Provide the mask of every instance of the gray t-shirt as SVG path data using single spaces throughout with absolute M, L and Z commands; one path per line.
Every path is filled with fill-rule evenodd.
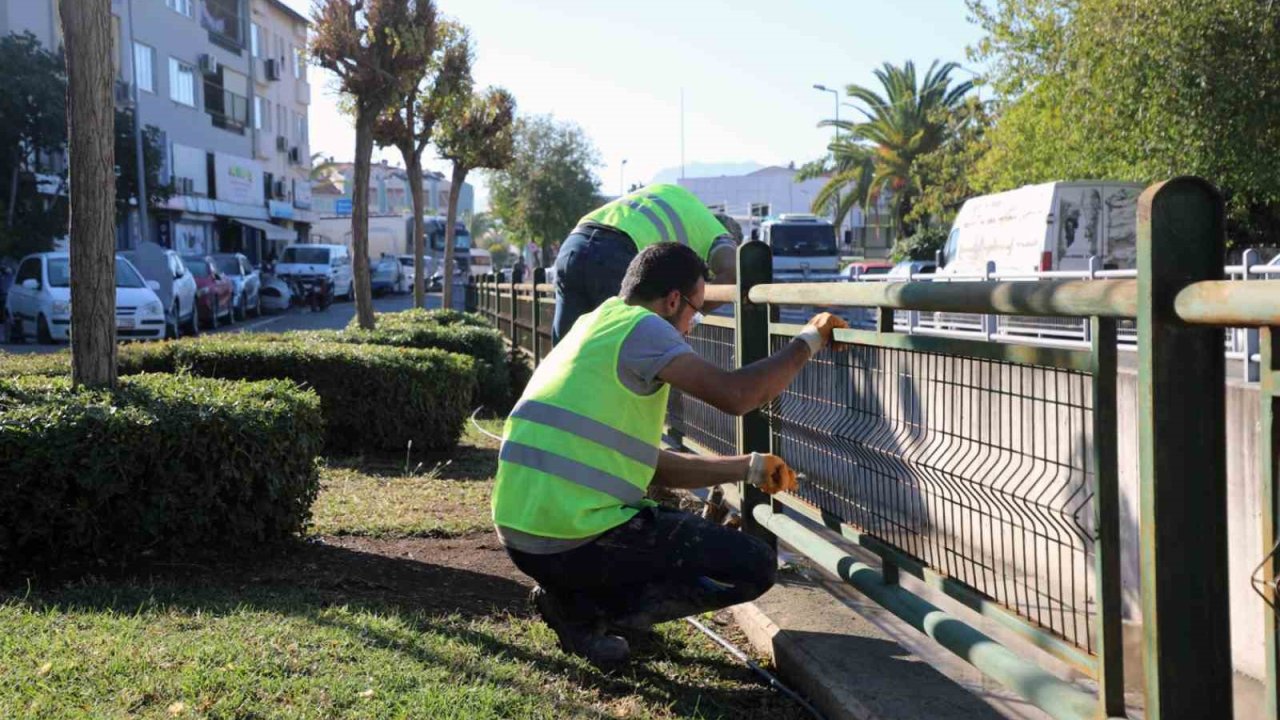
M 657 376 L 672 360 L 684 354 L 696 352 L 670 323 L 657 315 L 650 315 L 638 322 L 624 341 L 620 349 L 617 370 L 619 381 L 627 388 L 640 395 L 650 395 L 661 389 L 662 383 Z M 593 541 L 599 535 L 571 540 L 540 537 L 502 527 L 496 527 L 501 544 L 531 554 L 549 554 L 567 551 Z

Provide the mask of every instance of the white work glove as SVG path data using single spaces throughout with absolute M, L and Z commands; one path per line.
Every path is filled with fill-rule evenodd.
M 789 492 L 795 490 L 798 484 L 796 473 L 777 455 L 752 452 L 750 459 L 745 480 L 749 484 L 768 494 L 774 494 L 778 492 Z
M 838 328 L 846 329 L 849 327 L 846 321 L 830 313 L 823 312 L 813 316 L 801 332 L 797 334 L 796 338 L 803 340 L 809 347 L 811 358 L 815 355 L 825 346 L 831 344 L 834 330 Z

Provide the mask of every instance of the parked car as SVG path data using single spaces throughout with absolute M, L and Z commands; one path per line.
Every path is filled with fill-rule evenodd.
M 933 261 L 909 260 L 904 260 L 893 266 L 886 275 L 889 278 L 899 281 L 905 281 L 910 280 L 912 275 L 925 274 L 932 274 L 937 272 L 937 264 Z
M 403 254 L 396 256 L 402 266 L 405 277 L 405 281 L 408 288 L 412 290 L 416 273 L 413 254 Z
M 46 252 L 27 256 L 21 262 L 6 301 L 6 311 L 11 320 L 9 336 L 11 342 L 19 342 L 32 334 L 40 343 L 67 342 L 70 338 L 71 309 L 70 288 L 70 260 L 68 252 Z M 128 260 L 116 256 L 116 321 L 117 337 L 124 339 L 162 339 L 166 332 L 165 308 L 155 291 L 160 285 L 155 281 L 146 281 Z
M 395 293 L 403 293 L 405 288 L 405 278 L 402 264 L 397 257 L 384 255 L 379 260 L 372 264 L 371 271 L 371 287 L 373 294 L 380 295 L 388 292 Z
M 220 253 L 212 256 L 217 265 L 218 270 L 232 280 L 234 286 L 232 307 L 235 320 L 244 320 L 247 314 L 261 315 L 261 279 L 258 271 L 250 263 L 247 257 L 239 253 Z
M 166 317 L 168 325 L 167 337 L 176 338 L 184 334 L 199 335 L 199 316 L 197 310 L 197 283 L 179 254 L 173 250 L 161 248 L 157 245 L 150 251 L 142 249 L 117 253 L 134 265 L 147 281 L 157 281 L 161 287 L 157 294 L 167 305 Z M 155 253 L 155 263 L 142 259 Z M 169 292 L 165 292 L 165 283 L 169 284 Z
M 230 323 L 233 319 L 233 306 L 234 284 L 231 279 L 218 270 L 216 262 L 211 256 L 183 256 L 183 260 L 194 277 L 198 287 L 198 306 L 200 318 L 211 327 L 216 328 L 223 317 Z
M 345 245 L 333 244 L 292 244 L 285 247 L 274 273 L 286 282 L 290 277 L 323 274 L 328 276 L 333 285 L 335 295 L 347 300 L 353 299 L 353 288 L 352 259 L 349 248 Z
M 893 264 L 889 262 L 879 261 L 860 261 L 851 263 L 840 270 L 840 274 L 843 279 L 847 281 L 855 281 L 867 276 L 884 275 L 888 273 L 893 268 Z
M 282 312 L 288 310 L 293 302 L 293 295 L 291 285 L 271 273 L 262 277 L 262 284 L 260 292 L 262 310 L 270 312 Z

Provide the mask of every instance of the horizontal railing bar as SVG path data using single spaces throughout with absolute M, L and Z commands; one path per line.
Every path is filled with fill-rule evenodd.
M 1264 280 L 1234 281 L 1216 280 L 1192 283 L 1180 291 L 1175 299 L 1175 311 L 1184 322 L 1205 325 L 1247 327 L 1280 325 L 1280 280 Z
M 932 283 L 925 282 L 879 283 L 764 284 L 753 287 L 749 295 L 750 302 L 786 305 L 832 305 L 878 307 L 909 310 L 1007 315 L 1085 317 L 1094 316 L 1124 318 L 1135 317 L 1137 312 L 1137 282 L 1133 280 L 1071 280 L 1042 282 L 978 282 Z
M 860 532 L 835 515 L 825 512 L 795 495 L 779 492 L 773 499 L 833 531 L 921 580 L 927 585 L 1013 632 L 1039 649 L 1064 662 L 1090 677 L 1097 677 L 1097 659 L 1083 650 L 1044 630 L 971 587 L 953 578 L 942 574 L 901 550 L 874 537 Z
M 732 317 L 726 317 L 711 315 L 705 315 L 700 322 L 703 324 L 723 328 L 732 329 L 736 329 L 736 320 Z
M 946 331 L 912 334 L 898 332 L 880 333 L 871 330 L 837 329 L 833 335 L 836 342 L 957 356 L 1055 368 L 1087 373 L 1091 371 L 1091 351 L 1046 345 L 1031 345 L 1009 342 L 996 342 L 938 334 Z M 789 323 L 770 323 L 769 330 L 772 335 L 795 337 L 805 326 Z M 1005 340 L 1003 336 L 993 336 L 993 340 Z
M 856 560 L 834 545 L 792 519 L 776 512 L 767 504 L 758 504 L 753 509 L 754 519 L 779 538 L 898 617 L 914 627 L 994 680 L 1017 693 L 1058 720 L 1091 720 L 1098 717 L 1098 699 L 1019 656 L 988 636 L 900 586 L 886 584 L 880 572 Z
M 733 285 L 721 285 L 706 284 L 705 289 L 704 302 L 725 303 L 733 303 L 737 302 L 737 288 Z

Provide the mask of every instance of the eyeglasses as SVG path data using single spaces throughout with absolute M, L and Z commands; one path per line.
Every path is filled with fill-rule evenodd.
M 681 293 L 680 296 L 681 300 L 687 304 L 696 312 L 694 313 L 701 315 L 703 311 L 702 312 L 702 308 L 692 302 L 688 297 Z

